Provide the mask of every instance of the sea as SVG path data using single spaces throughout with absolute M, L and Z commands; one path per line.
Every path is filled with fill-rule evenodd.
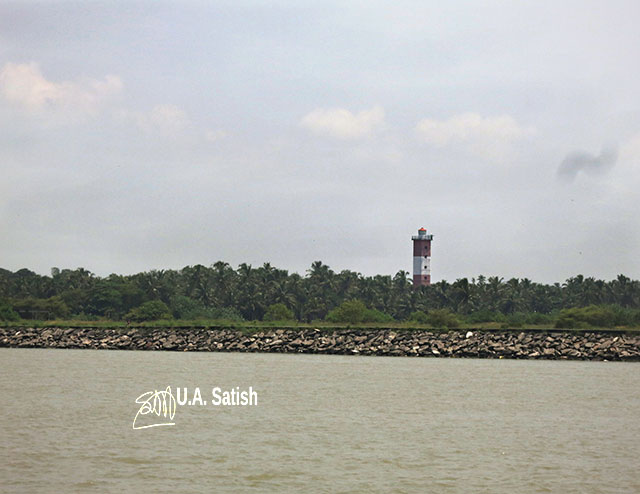
M 0 493 L 134 493 L 152 492 L 191 493 L 570 493 L 640 493 L 640 363 L 528 360 L 503 360 L 239 353 L 35 349 L 0 349 Z

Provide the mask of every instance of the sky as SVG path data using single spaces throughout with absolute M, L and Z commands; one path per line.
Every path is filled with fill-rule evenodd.
M 411 237 L 422 226 L 433 234 L 432 281 L 478 276 L 525 277 L 537 282 L 560 282 L 578 274 L 611 280 L 620 273 L 640 279 L 640 2 L 630 1 L 352 1 L 220 1 L 216 2 L 108 1 L 0 1 L 0 267 L 14 271 L 25 267 L 45 275 L 53 268 L 85 268 L 101 276 L 215 263 L 271 265 L 303 274 L 318 259 L 336 270 L 350 269 L 370 276 L 412 269 Z

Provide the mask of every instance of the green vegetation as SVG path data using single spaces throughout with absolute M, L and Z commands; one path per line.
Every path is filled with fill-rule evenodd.
M 171 301 L 171 308 L 172 314 L 175 319 L 186 320 L 218 320 L 241 321 L 243 320 L 242 316 L 232 307 L 207 307 L 200 301 L 182 295 L 178 295 Z
M 585 307 L 579 307 L 562 310 L 555 324 L 555 328 L 579 328 L 602 327 L 631 326 L 636 326 L 640 324 L 640 311 L 626 310 L 616 306 L 601 306 L 592 305 Z
M 20 318 L 18 314 L 13 310 L 12 306 L 5 301 L 0 300 L 0 321 L 18 321 Z
M 326 325 L 381 325 L 389 327 L 411 327 L 424 326 L 440 328 L 471 327 L 505 328 L 532 327 L 586 328 L 591 327 L 636 327 L 640 325 L 640 282 L 621 275 L 609 282 L 579 275 L 562 283 L 547 285 L 516 278 L 508 280 L 496 277 L 461 278 L 451 283 L 444 281 L 414 290 L 408 272 L 400 271 L 394 276 L 365 276 L 347 269 L 338 273 L 316 260 L 304 276 L 275 268 L 267 263 L 260 267 L 242 264 L 236 269 L 221 261 L 207 267 L 202 265 L 188 266 L 180 270 L 156 270 L 125 276 L 115 274 L 102 278 L 84 269 L 52 269 L 51 276 L 41 276 L 25 268 L 15 272 L 0 269 L 0 319 L 6 324 L 18 324 L 18 318 L 31 321 L 59 319 L 82 325 L 84 320 L 92 324 L 143 324 L 158 319 L 167 321 L 158 324 L 179 327 L 182 320 L 208 327 L 226 325 L 258 327 L 276 323 Z
M 277 303 L 269 306 L 263 318 L 264 321 L 292 321 L 295 319 L 293 313 L 285 304 L 281 303 Z
M 423 311 L 416 311 L 411 314 L 409 320 L 413 321 L 419 324 L 426 324 L 435 327 L 449 328 L 450 329 L 461 327 L 461 322 L 457 315 L 453 313 L 448 309 L 434 309 L 428 313 Z M 487 319 L 480 322 L 495 322 L 495 319 Z
M 453 329 L 454 328 L 458 328 L 461 324 L 457 316 L 448 309 L 436 309 L 427 314 L 427 323 L 434 327 L 441 327 Z
M 47 298 L 35 298 L 30 296 L 22 299 L 12 300 L 12 309 L 23 317 L 35 319 L 44 316 L 51 318 L 64 318 L 70 316 L 70 311 L 66 303 L 58 296 L 54 296 Z
M 327 322 L 338 323 L 347 323 L 351 324 L 366 323 L 379 323 L 392 322 L 395 320 L 391 316 L 375 309 L 367 308 L 365 304 L 359 300 L 349 300 L 344 302 L 338 307 L 330 311 L 325 318 Z
M 145 321 L 152 321 L 169 319 L 173 318 L 168 307 L 164 302 L 158 300 L 146 301 L 138 307 L 131 310 L 126 314 L 125 319 L 138 322 Z

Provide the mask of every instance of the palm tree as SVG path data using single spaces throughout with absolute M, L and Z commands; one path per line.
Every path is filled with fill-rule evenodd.
M 451 286 L 452 291 L 450 299 L 453 304 L 453 310 L 456 312 L 467 313 L 472 309 L 471 305 L 472 295 L 472 288 L 467 278 L 462 278 L 456 280 Z
M 211 307 L 211 303 L 212 299 L 210 278 L 208 270 L 205 266 L 198 264 L 192 267 L 190 266 L 183 268 L 182 272 L 186 279 L 186 296 L 200 301 L 206 307 Z
M 228 307 L 233 305 L 236 289 L 237 276 L 238 276 L 231 266 L 227 262 L 218 261 L 212 265 L 210 269 L 213 288 L 213 299 L 217 307 Z
M 504 291 L 503 279 L 495 276 L 486 278 L 482 275 L 478 277 L 478 310 L 486 310 L 494 312 L 499 311 L 502 303 Z
M 616 279 L 611 282 L 611 290 L 615 303 L 623 307 L 638 307 L 640 300 L 640 284 L 637 280 L 633 281 L 620 273 Z

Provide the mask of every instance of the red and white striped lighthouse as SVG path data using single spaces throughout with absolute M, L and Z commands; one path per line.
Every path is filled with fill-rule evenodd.
M 418 288 L 421 286 L 431 285 L 430 261 L 431 257 L 431 242 L 433 238 L 433 234 L 427 234 L 427 230 L 424 228 L 419 228 L 417 236 L 412 236 L 413 246 L 413 284 L 414 288 Z

